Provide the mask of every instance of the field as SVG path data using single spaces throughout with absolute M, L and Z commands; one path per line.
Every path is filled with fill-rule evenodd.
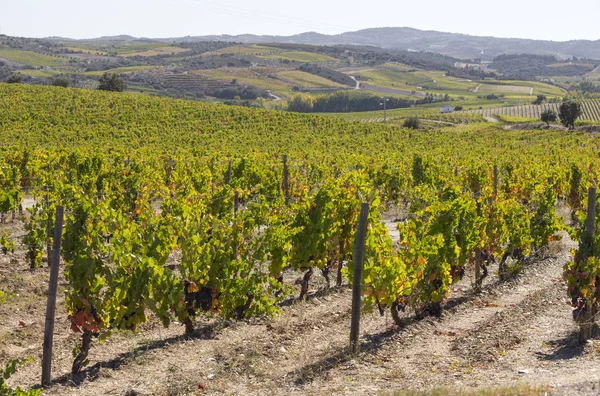
M 278 78 L 272 73 L 270 73 L 271 69 L 266 69 L 258 68 L 254 69 L 238 68 L 226 68 L 228 69 L 205 70 L 197 70 L 192 72 L 192 74 L 211 79 L 216 79 L 230 82 L 235 78 L 238 83 L 250 85 L 263 89 L 268 90 L 281 97 L 289 97 L 291 94 L 291 89 L 293 85 Z
M 267 47 L 256 45 L 251 45 L 249 46 L 233 46 L 206 53 L 206 55 L 234 54 L 249 55 L 257 56 L 272 55 L 276 53 L 282 52 L 282 50 L 275 48 L 271 47 Z
M 334 62 L 338 62 L 339 60 L 335 58 L 325 55 L 312 52 L 300 51 L 283 51 L 274 54 L 268 55 L 261 55 L 260 57 L 267 59 L 280 59 L 298 62 L 307 63 Z
M 0 49 L 0 58 L 4 58 L 17 63 L 24 65 L 28 65 L 37 67 L 52 66 L 56 66 L 64 64 L 68 61 L 67 60 L 34 52 L 30 51 L 17 50 L 11 49 Z
M 149 51 L 154 51 L 158 49 L 168 47 L 164 44 L 158 43 L 149 43 L 127 42 L 123 42 L 114 48 L 111 48 L 109 52 L 113 52 L 119 55 L 133 55 L 137 53 L 143 53 Z
M 479 110 L 470 110 L 465 113 L 471 113 L 480 114 L 486 117 L 491 117 L 497 115 L 535 119 L 539 120 L 542 112 L 549 109 L 558 112 L 561 103 L 548 103 L 540 105 L 530 105 L 490 108 Z M 581 101 L 583 115 L 579 119 L 586 121 L 591 121 L 600 122 L 600 100 L 595 99 Z
M 84 72 L 83 75 L 94 76 L 100 76 L 107 72 L 121 74 L 127 74 L 132 73 L 149 70 L 161 69 L 163 67 L 157 66 L 127 66 L 123 67 L 111 69 L 95 71 Z
M 474 81 L 447 76 L 442 72 L 416 70 L 400 65 L 387 63 L 376 69 L 358 71 L 355 75 L 359 77 L 364 83 L 389 88 L 420 92 L 426 92 L 441 95 L 450 94 L 454 99 L 465 98 L 475 99 L 479 96 L 484 96 L 488 94 L 504 95 L 507 101 L 518 101 L 530 96 L 540 94 L 561 97 L 563 93 L 560 88 L 544 83 L 524 81 L 495 81 L 491 82 L 481 81 Z
M 41 69 L 43 70 L 33 69 L 28 69 L 24 70 L 21 70 L 20 73 L 24 75 L 27 75 L 40 78 L 49 78 L 61 73 L 61 72 L 54 70 L 47 70 Z
M 325 78 L 308 73 L 300 71 L 295 70 L 293 71 L 289 71 L 279 72 L 277 75 L 293 83 L 300 87 L 311 88 L 347 88 L 345 85 L 329 80 Z
M 0 83 L 1 186 L 0 259 L 0 368 L 11 359 L 33 357 L 6 382 L 29 390 L 39 382 L 48 271 L 46 261 L 47 225 L 57 206 L 65 206 L 55 337 L 52 381 L 44 392 L 57 395 L 82 394 L 384 394 L 505 394 L 594 394 L 600 375 L 594 368 L 600 361 L 597 333 L 586 343 L 578 344 L 579 324 L 573 319 L 592 295 L 597 263 L 587 256 L 586 236 L 579 236 L 590 181 L 599 179 L 597 134 L 556 131 L 512 131 L 486 123 L 419 132 L 376 123 L 349 123 L 340 119 L 126 94 Z M 362 245 L 365 257 L 360 294 L 364 310 L 359 334 L 360 354 L 348 349 L 353 271 Z M 366 235 L 364 243 L 357 242 L 362 209 Z M 574 262 L 572 250 L 587 257 Z M 600 214 L 590 223 L 600 227 Z
M 80 52 L 95 55 L 93 54 L 102 55 L 108 55 L 108 53 L 104 51 L 101 51 L 92 49 L 75 47 L 67 47 L 65 48 L 71 51 Z
M 153 56 L 162 55 L 175 55 L 184 53 L 189 51 L 190 49 L 173 46 L 165 46 L 161 47 L 154 47 L 150 49 L 134 52 L 121 53 L 120 56 L 126 57 L 137 56 L 149 57 Z
M 504 85 L 499 85 L 481 84 L 476 88 L 476 92 L 485 93 L 490 93 L 513 94 L 534 95 L 534 88 L 526 87 L 522 86 Z

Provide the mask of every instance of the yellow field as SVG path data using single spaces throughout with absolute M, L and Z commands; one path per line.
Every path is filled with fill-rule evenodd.
M 131 66 L 127 67 L 123 67 L 106 70 L 98 71 L 93 71 L 82 73 L 85 75 L 95 75 L 97 76 L 102 75 L 107 72 L 115 73 L 120 74 L 127 74 L 147 70 L 154 69 L 158 69 L 163 68 L 160 66 Z
M 282 50 L 276 48 L 266 47 L 256 45 L 246 46 L 238 45 L 240 46 L 234 46 L 221 49 L 204 54 L 207 55 L 233 54 L 261 56 L 266 56 L 278 53 L 283 52 Z
M 52 66 L 61 65 L 67 62 L 67 60 L 30 51 L 19 50 L 9 49 L 0 49 L 0 58 L 4 58 L 14 62 L 19 63 L 25 65 L 41 67 L 46 66 Z
M 278 73 L 279 76 L 301 87 L 312 88 L 340 88 L 347 87 L 342 84 L 329 80 L 319 76 L 304 72 L 295 70 L 293 71 L 287 71 Z
M 415 69 L 416 68 L 412 67 L 402 64 L 390 62 L 389 62 L 382 64 L 381 68 L 385 69 L 389 69 L 397 71 L 407 71 Z
M 91 49 L 82 48 L 74 47 L 65 47 L 69 50 L 77 52 L 90 54 L 95 55 L 107 55 L 108 53 L 104 51 L 97 50 Z
M 167 46 L 163 47 L 159 47 L 149 50 L 138 52 L 121 54 L 120 57 L 127 57 L 140 56 L 147 57 L 161 55 L 178 54 L 190 51 L 190 49 L 171 46 Z
M 29 69 L 27 70 L 19 70 L 20 73 L 24 75 L 28 75 L 33 77 L 44 78 L 52 77 L 58 74 L 61 74 L 61 72 L 53 70 L 35 70 Z
M 193 74 L 205 77 L 211 79 L 230 81 L 236 79 L 239 84 L 245 84 L 254 86 L 258 88 L 271 91 L 280 96 L 289 96 L 292 87 L 293 86 L 285 82 L 271 77 L 267 74 L 261 74 L 260 72 L 244 68 L 223 68 L 219 69 L 197 70 L 190 72 Z
M 314 62 L 338 62 L 339 60 L 335 58 L 325 55 L 311 52 L 299 51 L 285 51 L 274 54 L 260 57 L 270 59 L 281 59 L 299 62 L 311 63 Z
M 535 89 L 531 87 L 508 85 L 483 84 L 482 84 L 479 87 L 477 92 L 482 93 L 493 93 L 508 94 L 512 94 L 533 95 Z

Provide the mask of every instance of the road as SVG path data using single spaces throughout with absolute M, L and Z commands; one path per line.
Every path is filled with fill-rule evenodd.
M 349 76 L 350 78 L 356 82 L 355 90 L 359 90 L 361 85 L 361 84 L 354 76 L 350 75 Z
M 268 92 L 269 96 L 274 99 L 273 100 L 273 101 L 277 101 L 282 100 L 282 98 L 270 92 Z

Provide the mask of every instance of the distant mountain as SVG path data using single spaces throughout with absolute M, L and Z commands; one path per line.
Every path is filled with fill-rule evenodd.
M 387 49 L 396 49 L 434 52 L 461 58 L 479 58 L 483 60 L 490 60 L 501 54 L 514 54 L 527 53 L 541 55 L 552 55 L 562 58 L 580 57 L 600 59 L 600 40 L 593 41 L 587 40 L 576 40 L 561 42 L 527 39 L 484 37 L 461 34 L 432 31 L 426 31 L 403 27 L 388 27 L 386 28 L 375 28 L 333 35 L 328 35 L 311 32 L 290 36 L 260 36 L 248 34 L 235 36 L 229 35 L 194 36 L 167 39 L 163 41 L 182 41 L 186 42 L 203 41 L 222 41 L 246 43 L 268 43 L 272 42 L 320 45 L 366 45 L 379 47 Z
M 426 31 L 404 27 L 388 27 L 384 28 L 374 28 L 334 35 L 327 35 L 314 32 L 310 32 L 289 36 L 263 36 L 250 34 L 236 35 L 223 35 L 191 36 L 171 38 L 137 38 L 126 35 L 113 36 L 81 41 L 110 41 L 181 42 L 216 41 L 247 43 L 284 43 L 322 45 L 349 45 L 372 46 L 388 49 L 392 49 L 433 52 L 464 59 L 478 58 L 484 60 L 491 60 L 498 55 L 505 54 L 520 54 L 551 55 L 565 59 L 574 57 L 600 59 L 600 40 L 593 41 L 587 40 L 576 40 L 560 42 L 555 41 L 509 38 L 484 37 L 434 31 Z M 49 38 L 55 42 L 60 38 Z

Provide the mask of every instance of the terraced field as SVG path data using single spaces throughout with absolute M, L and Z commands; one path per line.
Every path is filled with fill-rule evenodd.
M 0 49 L 0 57 L 19 64 L 38 67 L 51 66 L 58 66 L 67 63 L 66 59 L 56 57 L 42 54 L 36 52 L 11 49 Z
M 160 55 L 178 54 L 190 51 L 190 49 L 173 46 L 165 46 L 163 47 L 158 47 L 151 49 L 143 51 L 130 53 L 121 54 L 120 56 L 125 57 L 139 56 L 148 57 Z
M 278 73 L 278 77 L 279 76 L 287 80 L 296 84 L 301 87 L 310 88 L 347 88 L 347 86 L 327 79 L 322 77 L 301 71 L 297 70 L 291 70 Z
M 407 109 L 397 109 L 387 112 L 387 122 L 393 124 L 402 124 L 404 120 L 410 117 L 416 117 L 422 120 L 427 120 L 442 124 L 468 124 L 480 122 L 486 122 L 485 118 L 480 114 L 476 113 L 459 112 L 449 113 L 440 113 L 439 108 L 411 108 Z M 369 123 L 380 123 L 384 122 L 384 116 L 383 111 L 378 111 L 374 112 L 368 112 L 337 114 L 328 114 L 350 121 Z
M 509 85 L 482 84 L 477 88 L 477 92 L 482 93 L 493 93 L 512 94 L 533 95 L 535 89 L 532 87 Z
M 283 51 L 275 54 L 260 56 L 261 58 L 272 59 L 280 59 L 298 62 L 307 63 L 336 62 L 339 62 L 339 60 L 335 58 L 325 55 L 311 52 L 301 51 Z
M 227 68 L 204 70 L 196 70 L 191 72 L 191 74 L 204 77 L 204 78 L 228 81 L 237 80 L 238 83 L 243 84 L 252 85 L 261 89 L 268 90 L 279 96 L 288 97 L 291 95 L 291 89 L 296 84 L 276 75 L 288 69 L 269 67 L 255 67 L 253 68 Z
M 230 85 L 230 81 L 208 78 L 204 76 L 195 74 L 175 74 L 173 75 L 169 75 L 164 78 L 164 82 L 168 87 L 186 89 L 186 90 L 195 89 L 201 91 L 210 91 L 216 89 L 221 89 Z
M 164 68 L 160 66 L 126 66 L 128 67 L 123 67 L 106 70 L 95 71 L 91 71 L 83 73 L 84 75 L 95 76 L 100 76 L 107 72 L 110 72 L 120 74 L 128 74 L 147 70 L 158 69 Z
M 261 56 L 266 56 L 274 54 L 284 52 L 277 48 L 254 45 L 247 46 L 239 45 L 233 46 L 224 48 L 206 53 L 206 55 L 234 54 L 244 55 Z
M 459 113 L 474 114 L 479 114 L 485 117 L 501 116 L 518 117 L 525 119 L 539 119 L 543 111 L 550 109 L 558 113 L 560 105 L 560 103 L 547 103 L 539 105 L 531 105 L 515 106 L 481 109 L 464 111 Z M 591 121 L 600 122 L 600 99 L 593 99 L 589 100 L 581 101 L 583 114 L 579 119 L 586 121 Z

